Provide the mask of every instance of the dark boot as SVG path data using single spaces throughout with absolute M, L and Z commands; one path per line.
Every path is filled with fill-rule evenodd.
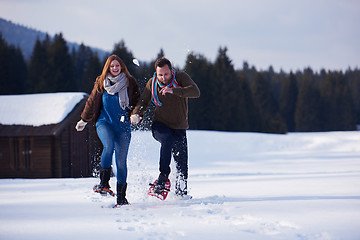
M 168 176 L 166 174 L 160 173 L 158 178 L 155 184 L 155 193 L 160 193 L 165 189 L 165 185 L 168 179 Z
M 117 206 L 125 205 L 129 204 L 126 198 L 126 194 L 127 184 L 121 185 L 118 183 L 117 184 Z
M 111 173 L 112 169 L 110 168 L 106 168 L 108 169 L 101 169 L 100 172 L 100 186 L 103 188 L 107 188 L 109 189 L 110 187 L 109 182 L 111 175 Z
M 100 184 L 94 186 L 93 190 L 96 192 L 103 194 L 109 194 L 113 196 L 114 196 L 114 194 L 110 189 L 109 181 L 110 179 L 112 169 L 110 168 L 105 169 L 101 168 L 100 171 Z

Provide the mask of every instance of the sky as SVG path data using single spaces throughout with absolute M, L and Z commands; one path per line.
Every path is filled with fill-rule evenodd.
M 114 44 L 124 40 L 126 46 L 139 61 L 153 61 L 162 48 L 166 57 L 171 60 L 174 66 L 183 67 L 187 56 L 190 52 L 201 55 L 212 62 L 216 59 L 220 47 L 228 49 L 227 53 L 236 69 L 242 68 L 244 61 L 260 70 L 266 70 L 271 66 L 276 70 L 295 71 L 310 67 L 317 72 L 322 69 L 333 70 L 342 70 L 360 68 L 360 0 L 304 0 L 300 1 L 278 0 L 221 0 L 157 0 L 153 1 L 143 0 L 120 1 L 116 0 L 0 0 L 0 17 L 22 25 L 54 35 L 61 32 L 66 41 L 79 43 L 109 51 L 113 50 Z

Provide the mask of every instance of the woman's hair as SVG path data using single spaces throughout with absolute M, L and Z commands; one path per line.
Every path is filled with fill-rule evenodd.
M 117 60 L 120 64 L 121 68 L 121 72 L 125 73 L 126 76 L 128 80 L 128 84 L 129 83 L 129 79 L 134 77 L 129 73 L 129 72 L 123 60 L 116 55 L 111 55 L 106 61 L 104 65 L 102 73 L 96 79 L 95 83 L 98 92 L 102 92 L 104 88 L 104 83 L 103 83 L 105 78 L 110 72 L 110 67 L 111 63 L 113 60 Z
M 166 65 L 168 65 L 169 69 L 172 69 L 172 67 L 171 63 L 167 58 L 163 57 L 159 58 L 155 63 L 155 71 L 157 67 L 160 67 L 161 68 L 165 66 Z

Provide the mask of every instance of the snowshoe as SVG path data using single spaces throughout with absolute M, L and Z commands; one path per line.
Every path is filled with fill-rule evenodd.
M 149 183 L 150 187 L 147 194 L 151 196 L 154 196 L 160 199 L 160 200 L 164 200 L 166 199 L 168 194 L 170 190 L 171 184 L 169 178 L 165 183 L 165 184 L 158 183 L 159 180 L 157 180 L 153 183 Z
M 114 197 L 115 195 L 113 191 L 106 187 L 102 187 L 99 183 L 99 185 L 95 185 L 93 188 L 93 189 L 95 193 L 99 193 L 103 196 L 105 196 L 109 194 L 109 195 Z

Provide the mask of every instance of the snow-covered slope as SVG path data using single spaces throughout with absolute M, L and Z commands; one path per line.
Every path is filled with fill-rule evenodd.
M 201 131 L 188 131 L 190 166 L 189 187 L 193 200 L 179 200 L 171 193 L 165 202 L 146 195 L 148 184 L 157 176 L 159 144 L 152 139 L 150 132 L 134 132 L 132 139 L 128 160 L 128 189 L 127 196 L 131 204 L 118 209 L 111 208 L 115 202 L 115 198 L 99 196 L 90 190 L 99 180 L 94 178 L 72 179 L 0 179 L 0 239 L 28 239 L 32 240 L 51 239 L 191 239 L 297 239 L 301 240 L 360 239 L 360 132 L 294 133 L 282 135 L 251 133 L 232 133 Z M 111 184 L 114 188 L 116 179 L 112 177 Z

